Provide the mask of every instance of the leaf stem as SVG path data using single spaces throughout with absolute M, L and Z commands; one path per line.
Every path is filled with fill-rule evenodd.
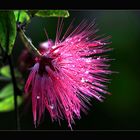
M 16 80 L 14 72 L 14 71 L 13 67 L 14 69 L 12 62 L 11 55 L 7 55 L 8 63 L 9 63 L 10 69 L 12 80 L 14 92 L 14 101 L 15 111 L 16 125 L 16 129 L 19 130 L 20 130 L 20 125 L 19 112 L 17 104 L 17 94 L 19 91 L 19 90 L 17 86 Z
M 32 54 L 33 52 L 33 55 L 41 57 L 42 55 L 41 54 L 37 49 L 32 43 L 30 39 L 27 37 L 22 29 L 19 29 L 19 33 L 20 37 L 21 38 L 23 43 L 24 43 L 25 47 L 27 47 Z

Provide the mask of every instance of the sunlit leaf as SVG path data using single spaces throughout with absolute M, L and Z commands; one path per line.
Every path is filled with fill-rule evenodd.
M 13 95 L 13 87 L 12 83 L 9 84 L 5 86 L 5 87 L 0 90 L 0 99 L 3 99 L 9 96 Z
M 14 110 L 14 96 L 10 96 L 10 97 L 3 99 L 5 100 L 0 101 L 0 112 L 6 112 Z M 23 97 L 22 96 L 18 96 L 17 99 L 17 105 L 20 106 L 21 105 L 23 101 Z
M 30 20 L 30 16 L 28 14 L 25 10 L 15 10 L 14 12 L 16 20 L 17 22 L 18 16 L 19 16 L 19 22 L 24 23 L 22 22 L 26 22 Z M 19 14 L 20 14 L 21 15 L 19 15 Z
M 8 78 L 11 78 L 10 69 L 11 68 L 7 65 L 1 68 L 0 69 L 0 74 Z
M 69 17 L 69 12 L 66 10 L 39 10 L 35 15 L 39 17 L 66 17 L 64 18 Z
M 11 54 L 15 41 L 16 35 L 16 23 L 15 16 L 13 11 L 0 11 L 0 44 L 3 49 L 7 52 L 9 53 L 7 54 Z
M 4 67 L 0 68 L 0 74 L 5 77 L 10 78 L 11 78 L 10 68 L 9 65 L 5 65 L 7 66 L 2 66 Z M 21 73 L 16 69 L 14 69 L 15 76 L 17 77 L 21 77 Z

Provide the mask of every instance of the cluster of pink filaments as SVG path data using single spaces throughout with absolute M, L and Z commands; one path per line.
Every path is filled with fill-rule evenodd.
M 70 32 L 72 26 L 70 25 L 64 36 L 60 39 L 62 28 L 62 23 L 60 23 L 61 26 L 57 28 L 56 39 L 54 43 L 50 40 L 41 44 L 40 47 L 40 51 L 42 54 L 42 58 L 36 58 L 36 63 L 33 67 L 30 74 L 25 86 L 25 93 L 32 93 L 32 103 L 33 115 L 35 124 L 40 122 L 42 116 L 46 107 L 49 112 L 52 120 L 57 120 L 59 121 L 64 118 L 68 121 L 68 124 L 71 128 L 71 124 L 74 123 L 74 118 L 80 118 L 80 114 L 81 110 L 85 113 L 88 108 L 86 103 L 89 103 L 89 99 L 93 97 L 99 100 L 99 101 L 103 101 L 104 96 L 101 94 L 109 94 L 106 90 L 107 87 L 104 83 L 108 82 L 108 79 L 104 77 L 112 72 L 108 70 L 109 66 L 107 63 L 110 59 L 101 54 L 106 52 L 112 50 L 106 46 L 110 43 L 107 42 L 110 37 L 108 37 L 101 39 L 95 35 L 96 32 L 94 23 L 88 24 L 85 20 L 79 24 L 79 26 L 72 31 L 74 32 Z

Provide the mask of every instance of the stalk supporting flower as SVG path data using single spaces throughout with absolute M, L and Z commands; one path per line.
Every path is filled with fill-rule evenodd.
M 104 84 L 110 80 L 104 76 L 112 73 L 109 69 L 109 64 L 107 63 L 111 60 L 102 54 L 111 50 L 111 48 L 107 47 L 109 43 L 108 40 L 111 37 L 102 38 L 94 34 L 98 31 L 95 28 L 95 22 L 89 24 L 87 21 L 82 21 L 77 28 L 70 32 L 72 26 L 70 25 L 63 37 L 60 39 L 62 28 L 62 21 L 57 28 L 56 38 L 55 43 L 49 40 L 41 44 L 41 47 L 45 49 L 39 52 L 42 54 L 42 57 L 36 57 L 35 60 L 36 62 L 32 69 L 25 86 L 25 92 L 32 95 L 32 108 L 34 120 L 35 125 L 40 123 L 40 121 L 44 113 L 46 108 L 50 114 L 52 121 L 57 120 L 59 121 L 64 118 L 68 121 L 68 126 L 71 127 L 71 124 L 74 123 L 74 119 L 76 118 L 80 119 L 81 117 L 80 111 L 86 112 L 88 109 L 88 104 L 90 104 L 90 99 L 95 98 L 102 102 L 104 98 L 104 94 L 110 94 L 107 91 L 107 86 L 108 85 Z
M 15 111 L 16 125 L 16 129 L 19 130 L 20 130 L 20 121 L 19 110 L 17 104 L 17 96 L 20 95 L 20 90 L 18 88 L 15 76 L 13 67 L 11 55 L 7 55 L 9 65 L 10 69 L 10 71 L 12 79 L 14 92 L 14 105 Z
M 39 51 L 38 51 L 36 47 L 34 47 L 34 46 L 29 38 L 27 37 L 22 29 L 19 29 L 19 34 L 25 46 L 26 47 L 27 47 L 30 52 L 36 56 L 39 56 L 40 58 L 41 55 Z

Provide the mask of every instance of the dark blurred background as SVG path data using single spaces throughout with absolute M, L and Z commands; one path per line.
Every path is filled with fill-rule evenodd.
M 75 10 L 70 10 L 70 17 L 63 20 L 66 25 L 70 24 L 72 19 L 76 17 L 75 25 L 83 19 L 93 20 L 95 17 L 98 28 L 101 30 L 96 34 L 104 34 L 112 36 L 110 47 L 114 49 L 113 51 L 109 52 L 110 57 L 115 59 L 115 61 L 112 61 L 110 69 L 119 72 L 118 74 L 112 74 L 110 78 L 112 79 L 109 85 L 108 90 L 113 94 L 110 96 L 106 96 L 105 102 L 101 103 L 93 99 L 92 101 L 92 105 L 89 110 L 87 115 L 82 113 L 82 118 L 79 120 L 75 120 L 75 125 L 73 125 L 73 129 L 78 130 L 124 130 L 128 130 L 140 129 L 140 86 L 139 82 L 140 78 L 140 69 L 139 65 L 140 61 L 140 11 L 124 10 Z M 54 39 L 56 30 L 57 18 L 39 18 L 35 17 L 31 22 L 26 32 L 27 36 L 31 38 L 34 45 L 38 46 L 40 42 L 46 41 L 46 37 L 44 31 L 44 27 L 47 30 L 49 37 Z M 23 112 L 25 104 L 20 107 L 20 114 L 22 114 L 20 120 L 22 130 L 69 130 L 66 121 L 61 121 L 61 126 L 56 122 L 52 123 L 49 114 L 46 112 L 44 120 L 37 129 L 34 128 L 31 107 L 31 105 L 27 110 Z M 5 113 L 0 112 L 0 129 L 8 130 L 15 129 L 14 115 L 13 111 Z M 14 60 L 15 66 L 18 57 L 24 47 L 20 40 L 17 39 L 14 50 Z

